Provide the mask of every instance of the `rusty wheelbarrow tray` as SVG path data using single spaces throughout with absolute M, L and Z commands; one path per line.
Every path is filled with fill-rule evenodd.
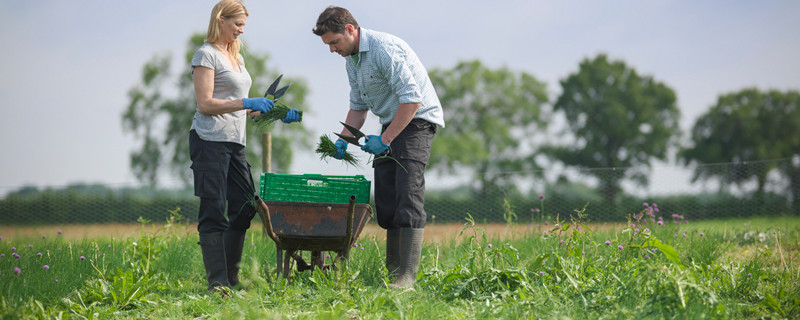
M 336 268 L 336 264 L 349 257 L 349 252 L 372 214 L 372 209 L 368 204 L 356 203 L 355 196 L 351 196 L 349 203 L 324 203 L 302 202 L 266 201 L 256 198 L 257 208 L 263 224 L 264 234 L 276 243 L 277 266 L 276 270 L 278 275 L 282 274 L 288 279 L 291 267 L 291 258 L 296 262 L 298 271 L 320 269 Z M 324 264 L 325 260 L 323 254 L 327 251 L 332 251 L 336 253 L 333 263 L 329 265 Z M 311 251 L 311 264 L 307 263 L 301 256 L 301 251 Z

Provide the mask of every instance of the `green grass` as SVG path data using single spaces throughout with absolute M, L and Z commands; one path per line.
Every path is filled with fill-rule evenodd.
M 327 273 L 294 273 L 289 283 L 275 276 L 275 245 L 257 230 L 249 231 L 243 256 L 242 280 L 250 288 L 227 295 L 207 293 L 196 233 L 182 231 L 180 223 L 166 226 L 177 230 L 143 231 L 137 236 L 121 239 L 67 241 L 54 234 L 43 238 L 0 239 L 0 305 L 0 319 L 50 318 L 83 319 L 127 318 L 134 319 L 232 318 L 331 319 L 459 319 L 581 318 L 598 319 L 663 318 L 668 319 L 799 318 L 800 310 L 800 218 L 728 220 L 673 224 L 670 219 L 660 226 L 654 221 L 632 221 L 635 226 L 605 231 L 593 231 L 579 217 L 553 224 L 553 229 L 544 234 L 524 233 L 503 241 L 484 233 L 481 227 L 468 219 L 459 238 L 425 245 L 415 290 L 395 291 L 385 288 L 384 240 L 363 236 L 351 253 L 351 260 L 343 271 Z

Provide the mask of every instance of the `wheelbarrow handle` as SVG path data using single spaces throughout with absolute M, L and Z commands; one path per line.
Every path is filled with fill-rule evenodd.
M 264 231 L 279 247 L 281 243 L 279 238 L 274 232 L 272 225 L 268 207 L 262 199 L 258 196 L 256 196 L 255 199 L 257 206 L 258 211 L 261 215 Z

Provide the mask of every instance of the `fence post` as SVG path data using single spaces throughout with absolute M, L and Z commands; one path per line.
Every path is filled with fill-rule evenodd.
M 262 171 L 267 173 L 271 172 L 271 151 L 272 145 L 271 136 L 271 132 L 262 133 Z

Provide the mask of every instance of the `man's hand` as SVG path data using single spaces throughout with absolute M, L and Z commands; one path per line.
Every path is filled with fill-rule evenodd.
M 261 97 L 257 98 L 243 98 L 242 100 L 244 109 L 247 109 L 255 111 L 259 111 L 265 113 L 272 109 L 274 106 L 274 102 L 266 98 Z
M 373 154 L 378 155 L 385 151 L 389 146 L 382 142 L 382 135 L 367 135 L 367 142 L 361 148 L 362 150 Z
M 342 160 L 344 158 L 346 149 L 347 149 L 347 142 L 341 139 L 338 139 L 335 143 L 335 144 L 337 151 L 333 156 L 336 159 Z

